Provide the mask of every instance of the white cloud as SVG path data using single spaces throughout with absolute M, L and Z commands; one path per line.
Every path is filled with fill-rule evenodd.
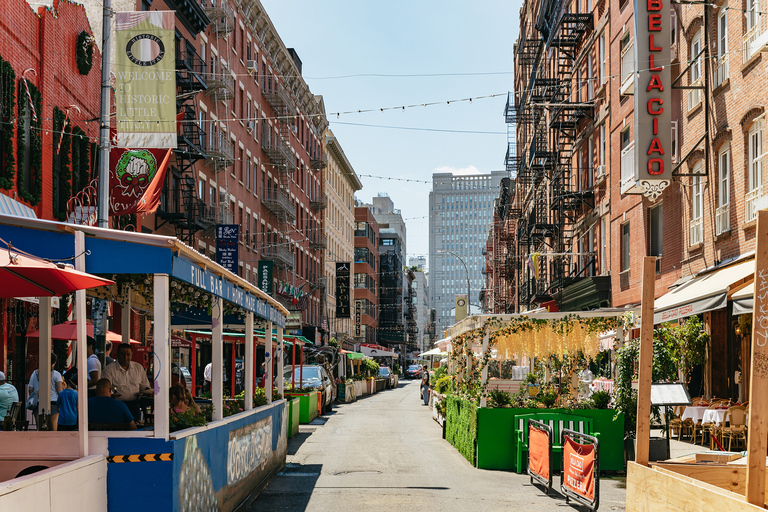
M 470 166 L 462 168 L 458 168 L 447 166 L 442 166 L 435 169 L 434 172 L 439 173 L 445 173 L 449 172 L 455 175 L 479 175 L 483 173 L 475 167 L 470 165 Z

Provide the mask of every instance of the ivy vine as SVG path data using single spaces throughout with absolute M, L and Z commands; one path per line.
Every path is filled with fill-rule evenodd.
M 87 75 L 90 71 L 93 65 L 94 39 L 92 35 L 82 30 L 78 36 L 76 44 L 76 61 L 78 69 L 81 75 Z
M 0 152 L 3 158 L 0 162 L 0 188 L 8 190 L 13 188 L 14 184 L 15 166 L 15 157 L 12 150 L 13 128 L 16 86 L 15 85 L 16 74 L 11 65 L 0 57 Z
M 18 191 L 20 196 L 34 206 L 40 203 L 42 192 L 42 148 L 41 109 L 42 99 L 41 94 L 35 85 L 25 80 L 18 80 L 19 96 L 22 100 L 18 106 L 17 141 L 17 175 Z M 30 166 L 32 183 L 27 184 L 24 170 L 26 166 L 26 153 L 28 144 L 30 148 Z M 25 82 L 27 83 L 32 100 L 32 105 L 28 102 Z M 37 118 L 30 112 L 33 107 Z M 29 119 L 29 124 L 23 121 Z M 23 131 L 27 130 L 26 137 Z
M 74 127 L 72 131 L 72 184 L 75 192 L 80 192 L 88 186 L 91 180 L 91 161 L 89 153 L 90 144 L 86 133 L 78 127 Z
M 71 195 L 70 150 L 71 137 L 69 127 L 64 127 L 64 122 L 66 118 L 66 113 L 57 107 L 53 108 L 53 149 L 54 153 L 53 158 L 52 172 L 53 192 L 53 215 L 56 220 L 63 221 L 66 219 L 67 211 L 67 202 Z

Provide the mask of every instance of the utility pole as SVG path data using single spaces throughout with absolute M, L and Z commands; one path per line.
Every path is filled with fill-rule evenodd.
M 97 227 L 109 228 L 109 169 L 111 145 L 110 140 L 110 97 L 111 81 L 110 77 L 111 55 L 111 24 L 113 13 L 111 7 L 111 0 L 103 0 L 102 52 L 101 81 L 100 141 L 99 146 L 99 168 L 97 214 Z

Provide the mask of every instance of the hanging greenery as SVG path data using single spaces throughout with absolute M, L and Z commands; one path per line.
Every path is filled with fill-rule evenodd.
M 18 192 L 20 196 L 34 206 L 40 203 L 42 192 L 42 129 L 41 120 L 42 112 L 41 107 L 42 99 L 41 94 L 35 85 L 25 80 L 19 80 L 19 100 L 17 131 L 17 176 Z M 27 165 L 26 156 L 28 145 L 30 152 L 30 175 L 32 183 L 26 183 L 25 169 Z M 25 83 L 27 84 L 32 101 L 31 106 L 28 98 Z M 36 115 L 32 115 L 33 108 Z M 24 121 L 28 119 L 28 125 Z
M 92 35 L 82 30 L 78 36 L 76 43 L 76 61 L 78 69 L 81 75 L 87 75 L 90 71 L 93 65 L 94 39 Z
M 683 324 L 664 324 L 654 331 L 666 345 L 673 361 L 677 361 L 676 366 L 680 373 L 683 381 L 688 384 L 693 366 L 704 364 L 706 360 L 707 348 L 711 337 L 703 329 L 703 325 L 699 316 L 695 315 L 687 318 Z
M 12 148 L 13 130 L 16 86 L 15 82 L 16 76 L 11 64 L 0 58 L 0 152 L 2 152 L 3 159 L 0 163 L 0 188 L 7 190 L 12 189 L 14 185 L 15 167 L 15 158 Z
M 89 185 L 90 181 L 90 161 L 89 149 L 90 143 L 86 134 L 80 127 L 74 127 L 72 130 L 72 183 L 74 192 L 79 192 Z
M 53 143 L 52 147 L 54 152 L 52 170 L 53 194 L 53 215 L 56 220 L 65 221 L 67 214 L 67 202 L 71 195 L 70 150 L 70 131 L 69 126 L 65 127 L 64 122 L 66 117 L 66 113 L 55 106 L 53 112 Z

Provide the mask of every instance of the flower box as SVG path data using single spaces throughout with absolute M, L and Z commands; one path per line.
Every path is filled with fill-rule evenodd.
M 358 381 L 353 381 L 353 386 L 355 397 L 360 397 L 370 393 L 365 391 L 367 386 L 366 381 L 360 380 L 356 380 Z
M 299 420 L 301 424 L 308 424 L 318 416 L 319 393 L 316 391 L 306 393 L 290 392 L 285 392 L 286 398 L 291 397 L 299 398 L 300 403 Z
M 300 399 L 294 397 L 288 399 L 286 408 L 288 413 L 287 430 L 287 437 L 290 438 L 298 434 L 299 430 L 300 414 Z

